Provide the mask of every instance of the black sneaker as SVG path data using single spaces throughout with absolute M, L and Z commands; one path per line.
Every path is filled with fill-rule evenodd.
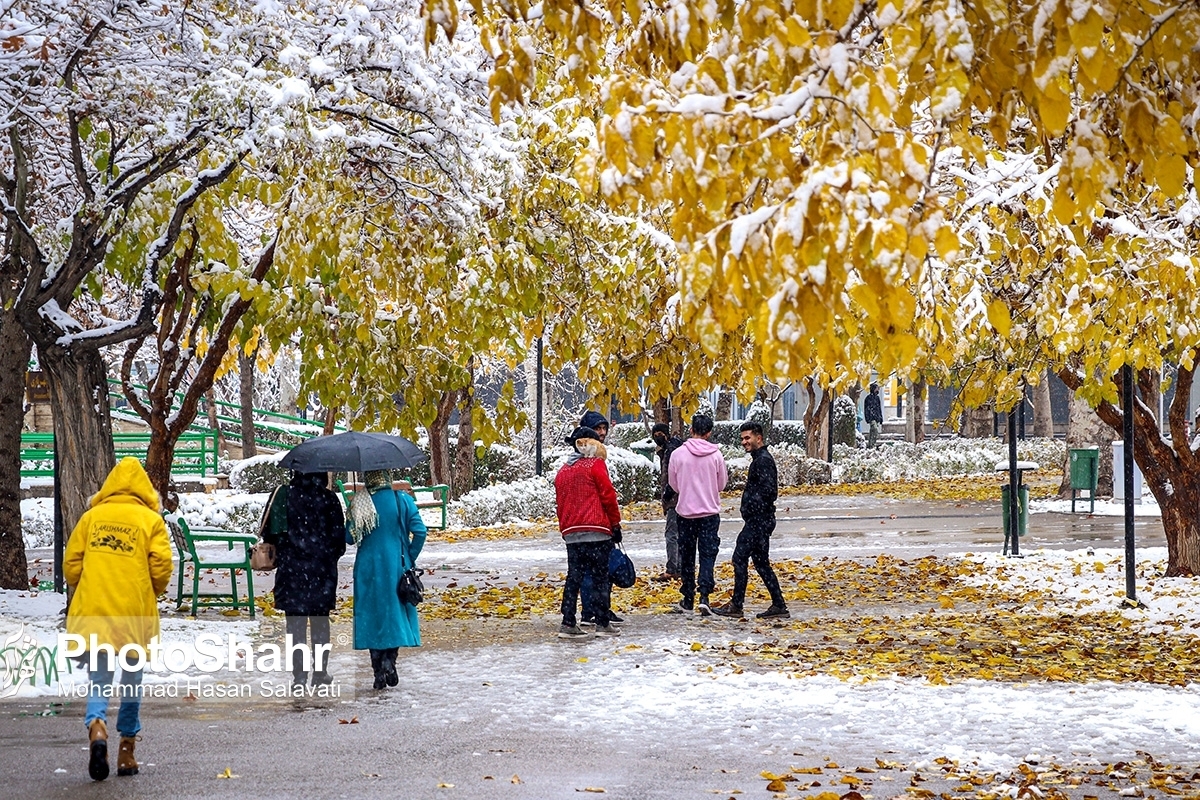
M 786 607 L 781 606 L 777 606 L 773 604 L 765 611 L 756 614 L 756 618 L 761 619 L 790 619 L 790 613 Z
M 626 621 L 615 614 L 610 612 L 609 617 L 609 621 L 612 623 L 622 623 Z
M 712 610 L 709 604 L 708 597 L 707 595 L 701 595 L 697 608 L 698 613 L 703 617 L 711 616 Z
M 742 607 L 733 605 L 732 602 L 724 605 L 713 607 L 711 609 L 712 613 L 721 616 L 733 618 L 741 618 L 744 616 Z
M 667 613 L 676 614 L 693 614 L 693 603 L 689 600 L 682 600 L 669 608 Z

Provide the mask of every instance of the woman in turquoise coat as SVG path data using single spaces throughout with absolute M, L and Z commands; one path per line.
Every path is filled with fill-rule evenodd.
M 401 575 L 414 566 L 426 539 L 426 527 L 411 496 L 392 489 L 389 473 L 385 471 L 368 471 L 364 476 L 365 490 L 358 492 L 351 505 L 350 533 L 358 548 L 354 568 L 354 648 L 370 650 L 375 689 L 398 685 L 398 677 L 395 666 L 398 648 L 421 646 L 416 606 L 401 603 L 396 592 Z

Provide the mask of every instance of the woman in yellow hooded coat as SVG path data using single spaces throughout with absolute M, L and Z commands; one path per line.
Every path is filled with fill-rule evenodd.
M 89 670 L 90 686 L 85 722 L 90 740 L 89 773 L 94 780 L 104 780 L 108 775 L 106 714 L 115 665 L 103 645 L 109 645 L 115 653 L 130 644 L 146 649 L 159 633 L 158 595 L 165 591 L 172 573 L 172 559 L 168 534 L 161 513 L 158 496 L 140 462 L 128 456 L 113 469 L 72 532 L 64 554 L 64 577 L 74 590 L 67 616 L 66 632 L 81 635 L 90 648 L 95 635 L 97 669 Z M 118 775 L 137 774 L 134 741 L 140 729 L 141 670 L 122 671 L 117 729 L 121 738 L 118 760 Z

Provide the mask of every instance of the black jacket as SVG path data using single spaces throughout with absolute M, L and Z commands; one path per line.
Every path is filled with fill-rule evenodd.
M 341 503 L 335 493 L 325 487 L 325 474 L 299 474 L 293 478 L 286 491 L 286 532 L 264 535 L 264 539 L 274 539 L 277 547 L 275 591 L 275 607 L 286 614 L 303 615 L 328 615 L 335 607 L 338 578 L 338 560 L 345 552 L 345 521 Z
M 672 435 L 664 446 L 658 448 L 658 454 L 660 462 L 659 485 L 659 492 L 664 512 L 677 506 L 678 494 L 668 483 L 668 470 L 670 457 L 673 451 L 683 444 L 683 440 Z
M 748 524 L 773 520 L 775 516 L 775 503 L 778 493 L 778 481 L 777 468 L 773 458 L 765 445 L 751 453 L 751 463 L 741 501 L 740 512 L 744 522 Z
M 867 423 L 877 422 L 882 424 L 883 418 L 881 400 L 879 394 L 869 393 L 864 401 L 864 418 Z

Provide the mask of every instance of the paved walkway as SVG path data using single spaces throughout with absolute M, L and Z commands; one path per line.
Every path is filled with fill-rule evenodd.
M 365 654 L 336 646 L 333 667 L 343 691 L 339 699 L 146 700 L 140 775 L 93 785 L 86 775 L 81 700 L 56 705 L 52 698 L 0 703 L 0 761 L 6 797 L 234 797 L 571 798 L 602 787 L 607 796 L 626 798 L 765 797 L 759 772 L 836 762 L 848 769 L 882 759 L 910 762 L 941 755 L 977 757 L 1012 766 L 1031 753 L 1046 752 L 1058 758 L 1120 758 L 1142 748 L 1183 759 L 1195 755 L 1200 726 L 1186 690 L 1145 686 L 1123 694 L 1085 684 L 964 684 L 937 688 L 887 681 L 857 684 L 822 677 L 795 681 L 769 671 L 729 674 L 694 652 L 747 634 L 729 620 L 631 614 L 621 639 L 563 643 L 553 638 L 555 619 L 422 622 L 427 646 L 402 653 L 399 688 L 373 692 Z M 783 502 L 772 554 L 781 559 L 811 555 L 855 558 L 887 553 L 905 557 L 1001 549 L 997 503 L 897 501 L 866 497 L 792 497 Z M 422 558 L 435 585 L 488 578 L 499 581 L 525 580 L 566 568 L 561 541 L 551 532 L 519 539 L 441 543 L 434 534 Z M 1035 514 L 1024 548 L 1120 547 L 1121 519 Z M 625 527 L 629 552 L 644 572 L 661 563 L 661 524 L 634 521 Z M 1159 521 L 1139 519 L 1138 538 L 1146 547 L 1163 545 Z M 721 561 L 727 561 L 738 526 L 735 520 L 723 525 Z M 904 782 L 875 784 L 874 797 L 904 795 Z M 1108 734 L 1094 731 L 1097 708 L 1114 719 Z M 1093 786 L 1067 794 L 1115 797 Z M 334 640 L 347 641 L 350 626 L 338 623 Z M 278 619 L 263 622 L 266 639 L 278 628 Z M 208 612 L 209 629 L 226 619 Z M 353 558 L 342 561 L 346 587 Z

